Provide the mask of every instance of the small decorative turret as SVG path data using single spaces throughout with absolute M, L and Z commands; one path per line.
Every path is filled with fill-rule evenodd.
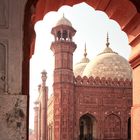
M 46 84 L 47 77 L 47 73 L 44 69 L 41 73 L 43 75 L 41 77 L 42 81 L 42 85 L 45 86 Z

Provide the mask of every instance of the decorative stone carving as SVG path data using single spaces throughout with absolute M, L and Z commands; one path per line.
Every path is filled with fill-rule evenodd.
M 18 95 L 9 95 L 11 96 L 5 95 L 0 95 L 0 113 L 1 111 L 0 118 L 0 135 L 2 140 L 26 140 L 26 119 L 27 115 L 26 114 L 27 104 L 27 100 L 26 96 Z
M 100 78 L 98 77 L 93 78 L 95 77 L 91 77 L 87 78 L 86 76 L 82 77 L 81 76 L 77 76 L 77 78 L 76 76 L 74 80 L 75 80 L 74 84 L 75 82 L 75 85 L 80 86 L 78 85 L 84 86 L 82 85 L 86 86 L 99 87 L 110 87 L 108 86 L 117 87 L 130 87 L 132 85 L 132 81 L 127 79 L 125 80 L 121 78 L 119 81 L 117 78 L 112 79 L 110 78 L 106 79 L 105 77 Z

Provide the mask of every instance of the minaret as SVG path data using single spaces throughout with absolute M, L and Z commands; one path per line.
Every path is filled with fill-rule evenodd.
M 34 128 L 35 140 L 38 140 L 38 122 L 39 124 L 38 120 L 38 116 L 39 118 L 38 114 L 39 114 L 38 110 L 39 110 L 38 106 L 39 102 L 37 101 L 33 104 L 35 104 L 34 111 Z
M 74 52 L 76 48 L 76 44 L 72 41 L 72 37 L 74 36 L 76 32 L 74 28 L 72 26 L 71 22 L 63 16 L 58 22 L 55 27 L 53 27 L 51 32 L 54 36 L 55 40 L 56 41 L 52 42 L 51 49 L 53 51 L 55 59 L 54 76 L 54 81 L 53 85 L 54 95 L 55 100 L 54 101 L 54 140 L 69 140 L 73 139 L 74 131 L 73 133 L 74 123 L 74 97 L 73 99 L 74 93 L 74 87 L 73 62 L 73 52 Z
M 43 71 L 41 72 L 42 76 L 41 75 L 42 82 L 40 86 L 39 84 L 38 92 L 39 90 L 39 95 L 37 103 L 37 107 L 36 110 L 38 111 L 38 115 L 36 115 L 35 121 L 38 122 L 38 124 L 37 122 L 35 127 L 36 135 L 35 133 L 36 137 L 36 140 L 48 140 L 47 127 L 47 109 L 48 93 L 48 87 L 46 85 L 47 76 L 47 72 L 45 71 Z
M 40 91 L 41 95 L 40 99 L 41 97 L 41 140 L 47 140 L 47 135 L 48 137 L 47 132 L 47 108 L 48 94 L 48 87 L 46 86 L 47 72 L 45 71 L 43 71 L 41 72 L 42 76 L 41 77 L 42 81 L 41 90 Z

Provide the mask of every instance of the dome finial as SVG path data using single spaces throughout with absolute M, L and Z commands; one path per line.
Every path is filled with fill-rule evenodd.
M 109 36 L 107 31 L 107 41 L 106 45 L 108 48 L 110 44 L 109 41 Z
M 114 53 L 110 47 L 108 46 L 110 45 L 109 40 L 109 36 L 107 31 L 107 39 L 106 46 L 102 53 L 101 53 L 98 55 L 105 53 Z
M 85 42 L 84 54 L 85 59 L 87 55 L 86 43 Z
M 63 14 L 63 19 L 65 16 L 63 12 Z

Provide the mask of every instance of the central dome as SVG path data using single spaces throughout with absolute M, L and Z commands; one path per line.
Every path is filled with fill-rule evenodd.
M 122 79 L 126 79 L 131 80 L 132 78 L 132 71 L 131 67 L 129 63 L 125 58 L 114 52 L 112 50 L 109 46 L 110 43 L 109 42 L 108 33 L 107 36 L 107 40 L 106 47 L 103 51 L 103 52 L 96 56 L 93 60 L 89 61 L 90 60 L 86 58 L 87 53 L 86 52 L 86 47 L 85 50 L 84 57 L 81 62 L 75 65 L 74 68 L 74 75 L 76 76 L 80 75 L 79 76 L 85 77 L 83 76 L 91 77 L 91 76 L 95 78 L 96 77 L 103 78 L 103 77 L 107 79 L 107 78 L 111 78 L 112 79 L 117 78 L 118 80 L 124 78 Z
M 92 60 L 88 63 L 84 70 L 82 74 L 82 76 L 86 76 L 88 77 L 92 76 L 94 77 L 98 77 L 102 78 L 103 77 L 108 78 L 112 78 L 112 79 L 116 78 L 119 79 L 124 78 L 122 79 L 127 79 L 131 80 L 132 78 L 132 71 L 129 63 L 126 59 L 114 52 L 113 52 L 111 48 L 107 47 L 106 47 L 104 51 L 98 55 Z

